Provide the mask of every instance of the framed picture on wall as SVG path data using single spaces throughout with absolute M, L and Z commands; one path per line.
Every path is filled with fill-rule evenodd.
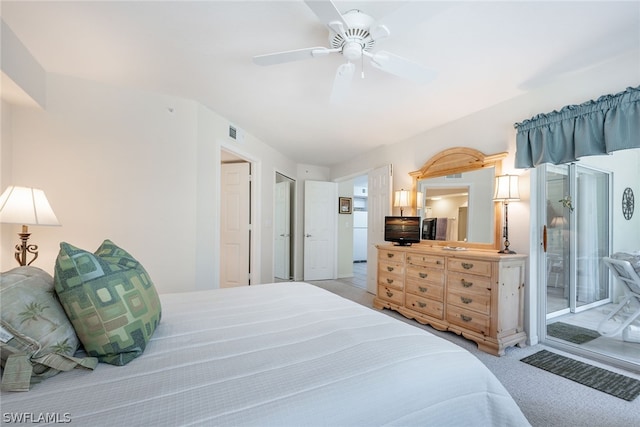
M 352 212 L 352 198 L 346 197 L 339 197 L 339 213 L 342 214 L 351 214 Z

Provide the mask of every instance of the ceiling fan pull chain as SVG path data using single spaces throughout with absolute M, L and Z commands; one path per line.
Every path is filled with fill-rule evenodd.
M 365 78 L 364 67 L 364 55 L 362 55 L 361 58 L 361 79 L 363 79 Z

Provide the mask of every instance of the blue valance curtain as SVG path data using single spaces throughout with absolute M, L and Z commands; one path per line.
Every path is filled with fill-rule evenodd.
M 617 94 L 603 96 L 595 101 L 589 101 L 580 105 L 571 105 L 547 114 L 540 114 L 530 119 L 514 125 L 517 129 L 516 144 L 516 168 L 532 167 L 545 163 L 561 164 L 573 162 L 580 157 L 605 154 L 618 150 L 634 148 L 640 148 L 640 86 Z

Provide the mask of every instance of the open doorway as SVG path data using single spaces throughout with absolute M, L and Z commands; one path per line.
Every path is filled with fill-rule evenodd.
M 353 285 L 365 289 L 366 289 L 367 260 L 368 208 L 368 175 L 364 175 L 354 178 L 353 187 Z
M 294 180 L 280 173 L 276 172 L 275 181 L 274 220 L 274 277 L 278 280 L 293 280 L 294 274 L 293 244 L 294 240 L 293 221 L 292 221 L 294 209 L 295 185 Z

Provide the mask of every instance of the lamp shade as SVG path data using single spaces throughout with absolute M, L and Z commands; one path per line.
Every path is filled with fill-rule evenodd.
M 395 192 L 394 203 L 393 207 L 409 207 L 410 205 L 410 191 L 406 190 L 400 190 Z
M 495 188 L 494 201 L 507 202 L 520 200 L 518 176 L 516 175 L 501 175 L 496 177 L 495 184 Z
M 564 217 L 562 216 L 555 216 L 551 221 L 551 222 L 550 226 L 554 228 L 560 228 L 565 226 L 566 225 L 566 221 Z
M 43 191 L 39 189 L 15 186 L 9 186 L 0 196 L 0 223 L 7 223 L 29 225 L 60 225 Z

